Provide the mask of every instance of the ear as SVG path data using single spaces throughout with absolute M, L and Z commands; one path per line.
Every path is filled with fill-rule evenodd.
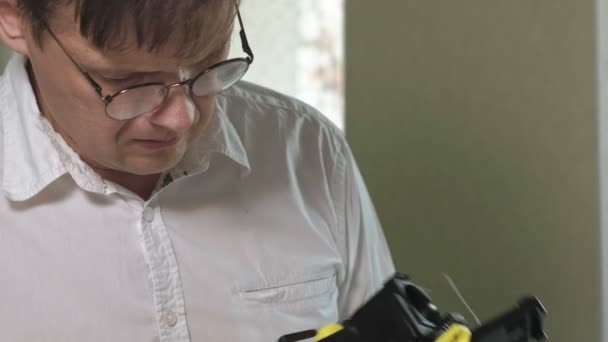
M 27 33 L 24 24 L 27 22 L 17 7 L 16 0 L 0 0 L 0 39 L 9 48 L 23 55 L 28 55 Z

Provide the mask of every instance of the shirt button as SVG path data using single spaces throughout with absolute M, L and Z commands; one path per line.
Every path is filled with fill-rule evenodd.
M 146 207 L 143 212 L 143 216 L 144 220 L 148 222 L 152 222 L 154 219 L 154 209 L 150 207 Z
M 176 314 L 172 311 L 170 310 L 165 313 L 163 320 L 166 325 L 170 327 L 174 327 L 177 323 L 177 319 L 178 321 Z

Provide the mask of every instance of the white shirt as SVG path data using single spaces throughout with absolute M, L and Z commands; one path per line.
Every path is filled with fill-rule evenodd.
M 341 132 L 308 105 L 243 81 L 219 97 L 213 120 L 201 139 L 191 147 L 181 162 L 170 173 L 173 179 L 160 187 L 147 202 L 125 189 L 101 178 L 77 156 L 41 115 L 24 66 L 25 58 L 18 55 L 12 59 L 0 81 L 0 180 L 3 194 L 0 198 L 0 334 L 2 341 L 58 341 L 143 342 L 147 341 L 274 342 L 283 334 L 310 329 L 347 318 L 379 289 L 395 270 L 379 223 L 353 156 Z

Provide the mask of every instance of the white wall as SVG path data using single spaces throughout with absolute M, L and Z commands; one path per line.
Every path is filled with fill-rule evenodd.
M 292 95 L 296 95 L 297 58 L 297 54 L 300 41 L 299 36 L 299 15 L 297 2 L 289 0 L 278 0 L 273 1 L 265 0 L 244 0 L 241 6 L 241 12 L 248 37 L 256 59 L 245 79 L 259 83 L 280 90 L 285 93 Z M 233 44 L 232 53 L 242 53 L 238 41 Z
M 242 2 L 241 11 L 250 42 L 257 58 L 245 79 L 275 89 L 304 101 L 317 108 L 339 127 L 343 129 L 344 123 L 343 19 L 344 0 L 246 0 Z M 235 44 L 231 53 L 240 53 L 239 45 Z

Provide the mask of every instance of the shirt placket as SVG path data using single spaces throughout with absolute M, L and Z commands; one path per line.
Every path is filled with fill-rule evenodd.
M 166 227 L 161 217 L 158 205 L 153 202 L 145 205 L 141 213 L 141 230 L 144 248 L 149 269 L 151 280 L 154 303 L 157 315 L 161 342 L 178 341 L 190 341 L 186 318 L 183 289 L 176 256 Z

